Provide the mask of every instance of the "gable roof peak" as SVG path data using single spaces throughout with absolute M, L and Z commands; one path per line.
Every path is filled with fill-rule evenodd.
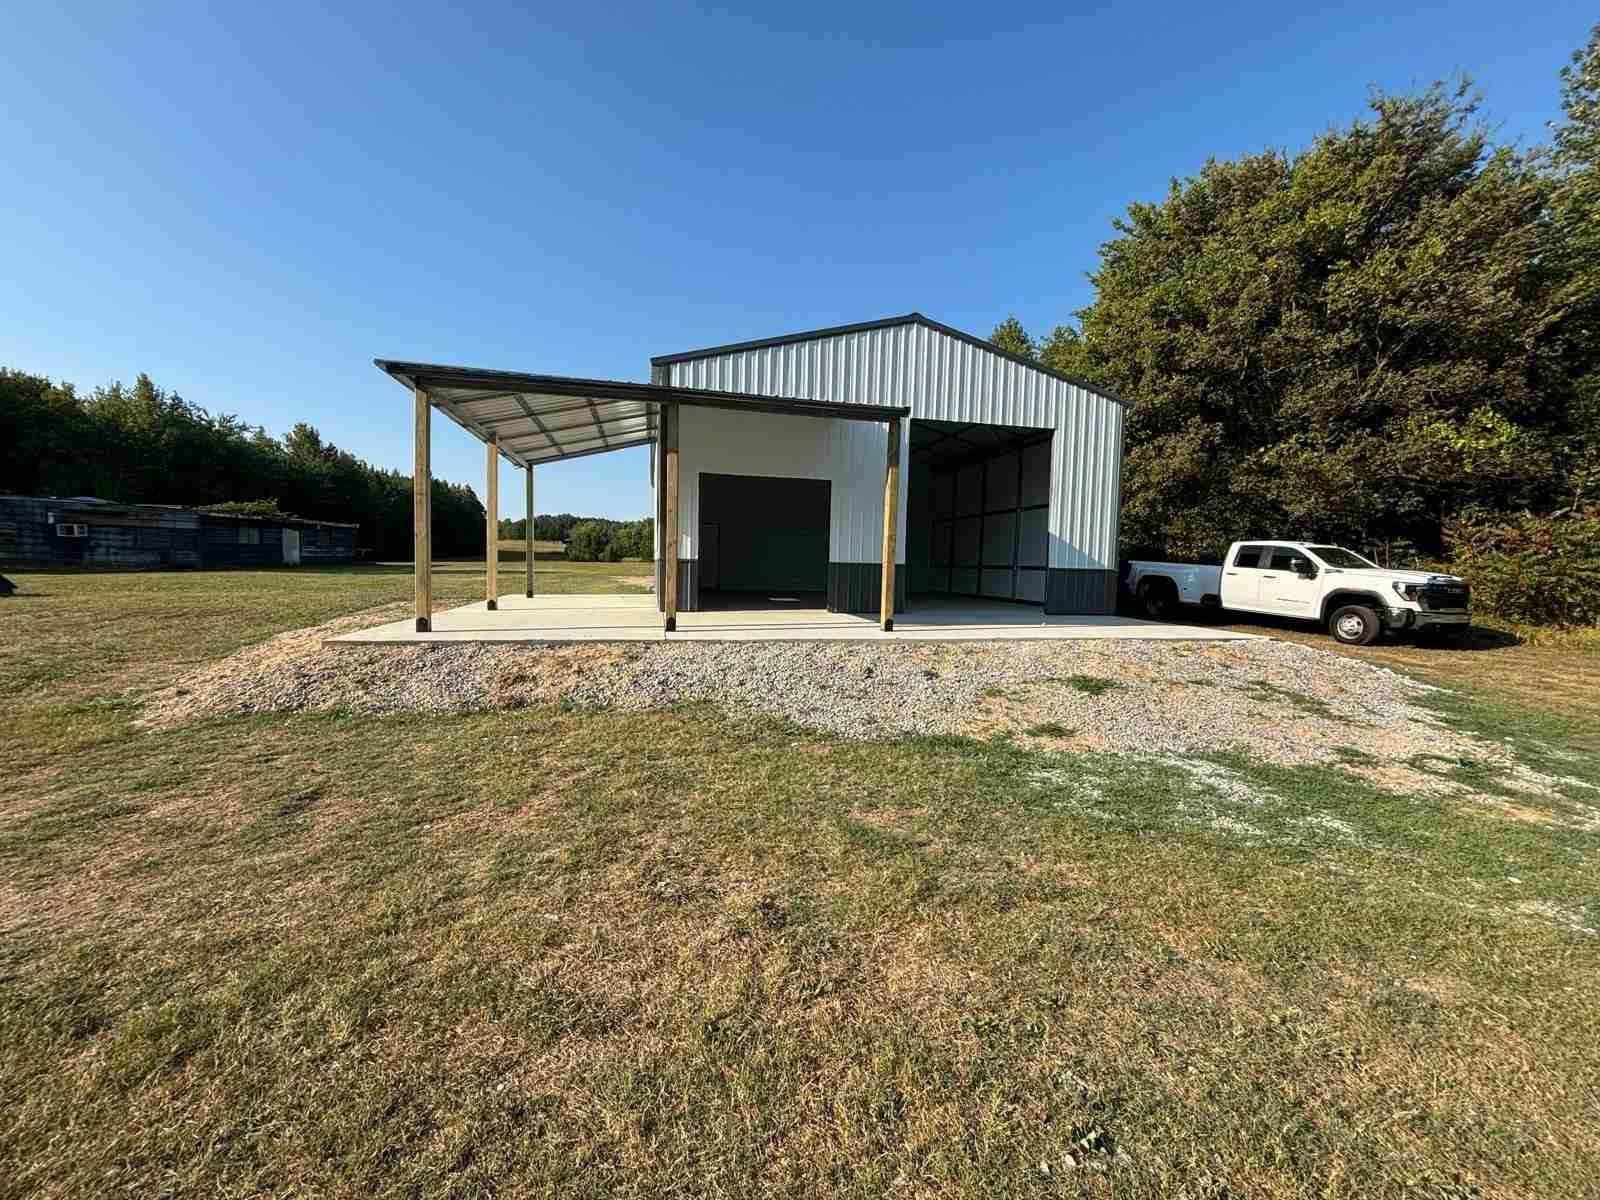
M 652 367 L 722 355 L 911 324 L 919 325 L 1100 396 L 1128 408 L 1128 402 L 1111 391 L 1008 351 L 992 342 L 930 318 L 915 309 L 903 315 L 685 351 L 651 357 Z

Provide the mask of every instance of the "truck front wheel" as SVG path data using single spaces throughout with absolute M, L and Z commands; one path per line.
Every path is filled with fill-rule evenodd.
M 1333 612 L 1329 621 L 1329 631 L 1336 640 L 1343 644 L 1364 646 L 1376 641 L 1381 631 L 1381 624 L 1377 613 L 1372 608 L 1362 605 L 1352 604 L 1339 607 Z
M 1166 581 L 1146 579 L 1140 582 L 1137 589 L 1137 597 L 1141 611 L 1146 618 L 1153 620 L 1164 620 L 1170 616 L 1174 605 L 1173 589 Z

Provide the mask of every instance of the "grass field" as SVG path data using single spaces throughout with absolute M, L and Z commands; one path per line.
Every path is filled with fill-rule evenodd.
M 263 636 L 410 597 L 406 568 L 128 575 L 19 575 L 27 594 L 0 602 L 0 684 L 8 700 L 0 781 L 0 1197 L 105 1195 L 564 1196 L 1593 1196 L 1600 1173 L 1600 897 L 1600 831 L 1540 820 L 1538 798 L 1520 797 L 1517 821 L 1424 795 L 1396 797 L 1337 769 L 1217 763 L 1278 796 L 1283 835 L 1244 842 L 1180 818 L 1196 777 L 1156 763 L 952 739 L 855 743 L 691 709 L 641 714 L 526 709 L 446 718 L 282 714 L 141 731 L 142 696 Z M 1600 781 L 1595 732 L 1600 660 L 1586 651 L 1507 646 L 1458 653 L 1389 648 L 1395 663 L 1462 686 L 1436 702 L 1450 720 L 1514 739 L 1531 760 L 1559 764 L 1575 796 Z M 640 565 L 539 562 L 544 590 L 609 591 Z M 434 588 L 445 603 L 481 596 L 481 567 L 443 565 Z M 1350 833 L 1322 830 L 1295 815 L 1332 811 Z M 1070 800 L 1085 777 L 1100 795 L 1094 812 Z

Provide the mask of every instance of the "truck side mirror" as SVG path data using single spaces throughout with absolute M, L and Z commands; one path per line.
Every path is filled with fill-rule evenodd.
M 1316 566 L 1308 559 L 1298 557 L 1292 560 L 1292 564 L 1297 574 L 1305 578 L 1315 578 L 1318 573 Z

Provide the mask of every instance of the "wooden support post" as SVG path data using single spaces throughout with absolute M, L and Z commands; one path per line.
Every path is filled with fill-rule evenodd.
M 496 435 L 491 434 L 486 444 L 486 607 L 492 612 L 498 608 L 498 560 L 499 556 L 498 479 L 499 449 Z
M 534 469 L 531 463 L 526 466 L 526 541 L 525 564 L 525 589 L 527 598 L 533 598 L 535 587 L 535 540 L 534 513 Z
M 679 553 L 679 464 L 678 440 L 679 407 L 674 401 L 661 405 L 661 432 L 663 456 L 663 503 L 664 525 L 661 544 L 664 557 L 663 592 L 664 631 L 675 632 L 678 603 Z
M 894 629 L 896 553 L 899 481 L 900 477 L 901 438 L 900 419 L 896 417 L 888 421 L 887 453 L 884 491 L 884 522 L 882 542 L 882 563 L 880 609 L 881 629 L 886 632 Z
M 431 631 L 431 458 L 430 454 L 431 404 L 429 397 L 421 387 L 414 388 L 415 414 L 414 437 L 414 587 L 416 632 Z

